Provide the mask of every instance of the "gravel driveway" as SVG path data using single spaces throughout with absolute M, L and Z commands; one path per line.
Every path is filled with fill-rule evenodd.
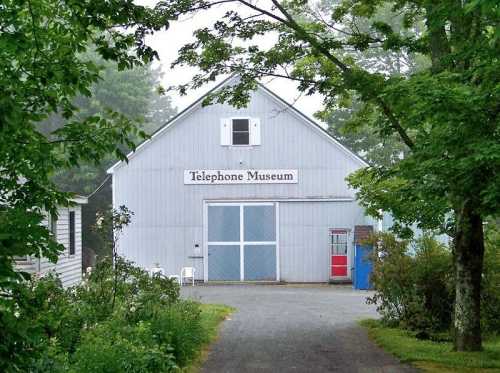
M 223 323 L 220 333 L 220 337 L 212 346 L 201 372 L 217 373 L 230 372 L 240 373 L 252 372 L 416 372 L 411 368 L 403 365 L 370 342 L 364 330 L 356 325 L 356 320 L 377 316 L 374 306 L 365 305 L 365 298 L 369 293 L 362 291 L 353 291 L 349 286 L 305 285 L 209 285 L 205 286 L 183 287 L 182 292 L 184 297 L 191 298 L 207 303 L 216 303 L 230 305 L 238 310 Z

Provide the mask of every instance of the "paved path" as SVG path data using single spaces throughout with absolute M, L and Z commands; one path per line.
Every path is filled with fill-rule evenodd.
M 183 287 L 182 295 L 202 302 L 226 304 L 238 309 L 223 323 L 220 333 L 220 337 L 211 348 L 202 370 L 207 373 L 286 372 L 358 372 L 362 373 L 381 372 L 416 372 L 412 368 L 402 365 L 395 359 L 370 342 L 364 330 L 356 325 L 356 320 L 369 317 L 376 317 L 375 307 L 364 304 L 367 292 L 353 291 L 350 287 L 319 285 L 315 286 L 271 285 L 236 285 Z

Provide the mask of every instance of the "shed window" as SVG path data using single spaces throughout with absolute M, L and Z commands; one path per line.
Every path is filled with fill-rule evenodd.
M 58 218 L 56 214 L 50 214 L 49 217 L 49 225 L 48 227 L 50 231 L 53 235 L 56 240 L 57 238 L 57 224 Z
M 232 124 L 232 145 L 250 145 L 249 119 L 233 119 Z
M 75 212 L 70 210 L 69 215 L 69 255 L 74 255 L 75 253 Z

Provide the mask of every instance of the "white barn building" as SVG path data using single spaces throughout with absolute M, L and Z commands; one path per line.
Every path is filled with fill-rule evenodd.
M 169 274 L 179 274 L 182 267 L 196 267 L 196 279 L 207 281 L 254 281 L 327 282 L 333 280 L 350 281 L 353 262 L 353 239 L 356 226 L 372 228 L 376 223 L 365 215 L 355 199 L 355 194 L 345 181 L 347 175 L 367 164 L 315 123 L 260 84 L 247 108 L 239 109 L 220 104 L 202 107 L 203 97 L 174 118 L 129 155 L 129 163 L 119 162 L 107 171 L 113 175 L 113 206 L 125 205 L 136 214 L 119 240 L 119 252 L 142 267 L 151 268 L 157 263 Z M 214 89 L 232 83 L 234 78 L 230 78 Z

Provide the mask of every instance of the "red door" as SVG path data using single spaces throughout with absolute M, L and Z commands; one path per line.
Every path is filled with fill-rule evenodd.
M 348 229 L 340 229 L 332 228 L 329 230 L 330 238 L 330 247 L 331 259 L 330 266 L 331 268 L 330 275 L 333 280 L 345 279 L 348 278 L 348 262 L 347 258 L 348 238 Z

